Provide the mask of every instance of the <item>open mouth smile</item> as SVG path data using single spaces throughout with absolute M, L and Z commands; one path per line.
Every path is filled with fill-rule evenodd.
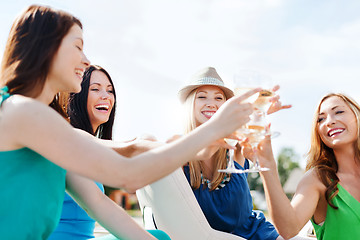
M 202 113 L 206 118 L 210 118 L 217 112 L 213 111 L 203 111 Z
M 110 108 L 110 106 L 106 104 L 98 104 L 100 105 L 96 105 L 95 108 L 96 109 L 99 111 L 104 112 L 108 112 Z
M 328 131 L 328 135 L 329 137 L 333 137 L 338 135 L 345 131 L 345 129 L 341 128 L 336 128 L 334 129 L 330 129 L 332 130 Z
M 79 76 L 79 78 L 83 79 L 81 78 L 83 78 L 84 70 L 80 69 L 75 69 L 75 74 Z

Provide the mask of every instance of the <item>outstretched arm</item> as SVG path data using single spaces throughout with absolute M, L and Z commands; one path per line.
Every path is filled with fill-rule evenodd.
M 157 239 L 146 231 L 126 213 L 126 211 L 101 192 L 101 191 L 93 181 L 70 172 L 68 172 L 66 178 L 67 191 L 76 201 L 92 218 L 96 220 L 113 235 L 120 239 L 130 239 L 134 240 L 151 239 Z
M 295 194 L 291 202 L 289 201 L 282 188 L 279 178 L 276 165 L 272 151 L 270 137 L 268 136 L 265 140 L 260 143 L 257 152 L 261 166 L 270 168 L 270 171 L 261 172 L 260 174 L 263 181 L 264 189 L 270 215 L 279 234 L 286 239 L 288 239 L 296 235 L 310 219 L 314 214 L 320 198 L 320 191 L 321 185 L 314 171 L 310 171 L 303 177 L 298 186 Z
M 5 117 L 1 127 L 2 135 L 7 138 L 6 142 L 9 148 L 15 149 L 23 147 L 28 147 L 63 168 L 107 185 L 115 187 L 125 188 L 129 191 L 134 191 L 167 175 L 194 157 L 199 151 L 218 139 L 229 135 L 249 120 L 249 116 L 252 112 L 251 104 L 241 102 L 260 89 L 255 89 L 241 96 L 234 97 L 224 103 L 212 118 L 190 133 L 173 142 L 146 152 L 129 159 L 118 154 L 113 150 L 98 143 L 97 139 L 76 131 L 57 113 L 46 105 L 33 99 L 20 96 L 11 96 L 2 106 L 2 113 Z
M 206 147 L 200 150 L 195 156 L 192 160 L 194 161 L 197 160 L 202 160 L 211 158 L 219 149 L 221 146 L 221 148 L 232 149 L 236 150 L 236 147 L 230 145 L 222 138 L 223 139 L 218 139 L 218 140 L 212 143 Z M 172 142 L 182 137 L 182 135 L 174 135 L 165 142 L 169 143 Z M 229 138 L 239 140 L 239 139 L 234 133 L 226 137 Z
M 130 158 L 153 149 L 164 145 L 164 143 L 156 141 L 155 139 L 150 140 L 142 138 L 137 138 L 129 141 L 119 142 L 120 141 L 107 140 L 95 138 L 96 141 L 102 145 L 112 149 L 122 156 Z M 90 134 L 82 130 L 78 129 L 76 129 L 80 134 L 87 135 L 88 138 L 94 139 L 93 135 Z

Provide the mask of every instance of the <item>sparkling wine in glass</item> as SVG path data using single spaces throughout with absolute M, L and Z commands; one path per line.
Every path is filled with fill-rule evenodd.
M 275 95 L 273 91 L 272 92 L 273 84 L 271 77 L 265 74 L 252 70 L 240 70 L 234 77 L 234 83 L 235 95 L 240 95 L 254 88 L 260 87 L 264 89 L 257 94 L 255 94 L 247 99 L 248 102 L 252 103 L 255 110 L 258 110 L 265 114 L 268 110 L 271 105 L 270 99 Z
M 250 115 L 250 121 L 244 126 L 236 131 L 237 136 L 241 138 L 247 138 L 249 143 L 254 150 L 254 159 L 253 160 L 254 164 L 252 168 L 244 170 L 236 169 L 233 165 L 229 166 L 231 161 L 229 160 L 228 168 L 220 171 L 235 173 L 257 172 L 270 170 L 267 168 L 261 168 L 258 162 L 258 158 L 256 153 L 256 149 L 260 141 L 264 139 L 266 135 L 271 135 L 272 138 L 278 136 L 279 134 L 272 135 L 266 128 L 267 122 L 265 117 L 267 112 L 272 104 L 270 100 L 275 94 L 272 90 L 273 85 L 270 77 L 257 71 L 247 70 L 241 70 L 234 77 L 234 90 L 235 95 L 240 95 L 254 88 L 261 87 L 263 90 L 258 93 L 251 96 L 246 100 L 253 105 L 254 111 L 252 115 Z M 230 152 L 230 157 L 234 153 Z
M 253 106 L 255 110 L 259 110 L 264 114 L 266 114 L 270 107 L 272 103 L 270 100 L 274 95 L 275 95 L 273 91 L 264 89 L 263 90 L 259 92 L 257 99 L 253 102 Z
M 237 170 L 237 173 L 259 172 L 263 171 L 267 171 L 270 169 L 268 168 L 260 167 L 256 151 L 257 148 L 259 143 L 264 139 L 267 134 L 265 128 L 265 127 L 257 125 L 247 125 L 246 127 L 242 128 L 237 131 L 237 135 L 240 137 L 246 137 L 248 140 L 248 142 L 254 151 L 253 155 L 254 159 L 252 159 L 254 163 L 253 167 L 248 169 L 242 170 Z
M 267 171 L 270 169 L 266 168 L 261 168 L 258 162 L 258 159 L 256 151 L 257 148 L 259 143 L 264 139 L 267 134 L 267 131 L 265 127 L 266 123 L 263 112 L 259 110 L 255 110 L 250 116 L 250 121 L 244 126 L 236 131 L 237 136 L 241 138 L 247 138 L 247 140 L 251 147 L 254 151 L 253 155 L 254 159 L 252 159 L 254 164 L 252 168 L 247 169 L 243 170 L 238 170 L 238 173 L 254 172 Z

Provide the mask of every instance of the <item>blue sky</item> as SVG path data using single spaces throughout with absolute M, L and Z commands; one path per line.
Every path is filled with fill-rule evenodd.
M 176 96 L 178 90 L 193 73 L 206 66 L 214 66 L 226 83 L 231 86 L 234 75 L 241 69 L 254 69 L 270 75 L 274 81 L 282 86 L 279 93 L 284 103 L 293 104 L 293 108 L 270 116 L 273 130 L 281 132 L 281 136 L 272 141 L 276 155 L 282 147 L 292 147 L 301 156 L 305 154 L 309 147 L 311 122 L 316 105 L 322 96 L 329 92 L 345 92 L 359 102 L 360 56 L 360 2 L 356 0 L 341 1 L 329 0 L 314 1 L 310 0 L 184 0 L 180 1 L 170 0 L 120 0 L 98 1 L 91 0 L 35 1 L 17 0 L 19 1 L 1 1 L 0 6 L 0 51 L 2 51 L 11 25 L 17 14 L 27 6 L 33 3 L 45 4 L 71 12 L 84 23 L 85 52 L 92 63 L 101 65 L 108 70 L 115 83 L 118 96 L 118 105 L 114 139 L 119 140 L 129 139 L 144 133 L 150 133 L 162 140 L 182 132 L 181 107 Z

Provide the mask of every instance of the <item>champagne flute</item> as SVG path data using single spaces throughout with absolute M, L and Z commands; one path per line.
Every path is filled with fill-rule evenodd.
M 248 142 L 255 153 L 253 155 L 254 159 L 252 159 L 254 164 L 253 164 L 252 168 L 241 170 L 237 170 L 237 173 L 241 173 L 256 172 L 266 171 L 271 170 L 268 168 L 260 167 L 258 160 L 258 157 L 256 151 L 257 148 L 259 143 L 265 138 L 265 136 L 269 134 L 266 129 L 264 124 L 265 124 L 264 114 L 261 111 L 258 110 L 254 111 L 252 115 L 250 115 L 250 121 L 243 127 L 237 130 L 237 135 L 240 137 L 247 138 Z
M 268 171 L 268 168 L 261 168 L 258 161 L 258 157 L 256 151 L 258 145 L 260 141 L 264 139 L 266 135 L 271 135 L 265 127 L 267 124 L 266 118 L 266 114 L 272 104 L 270 100 L 274 95 L 274 93 L 271 89 L 273 85 L 270 77 L 269 76 L 256 71 L 248 70 L 241 70 L 236 76 L 235 74 L 234 83 L 240 93 L 242 89 L 240 86 L 249 89 L 260 86 L 264 89 L 259 92 L 256 99 L 248 99 L 253 105 L 254 111 L 252 115 L 250 116 L 250 120 L 247 124 L 237 131 L 238 134 L 243 137 L 248 139 L 248 142 L 254 151 L 253 159 L 252 159 L 254 163 L 253 167 L 245 170 L 238 170 L 239 173 L 253 172 Z
M 235 168 L 234 161 L 234 157 L 235 153 L 234 149 L 229 149 L 229 158 L 228 162 L 227 167 L 226 169 L 222 169 L 218 170 L 220 172 L 233 173 L 237 171 L 238 169 Z M 225 138 L 224 137 L 225 142 L 230 145 L 233 146 L 235 146 L 238 142 L 239 141 L 235 139 Z
M 254 158 L 253 160 L 254 164 L 252 168 L 241 170 L 243 169 L 236 169 L 234 163 L 234 150 L 232 149 L 229 150 L 229 159 L 228 164 L 226 169 L 222 169 L 218 170 L 219 172 L 234 173 L 241 173 L 258 172 L 271 170 L 269 168 L 261 167 L 260 167 L 257 156 L 256 151 L 256 149 L 259 143 L 264 139 L 267 134 L 265 127 L 256 125 L 246 125 L 246 127 L 241 128 L 236 131 L 236 135 L 239 137 L 245 138 L 245 136 L 248 140 L 248 142 L 254 150 Z M 225 138 L 224 140 L 229 144 L 229 145 L 234 146 L 237 144 L 238 140 Z
M 270 77 L 255 71 L 249 70 L 243 70 L 234 76 L 234 81 L 235 95 L 240 95 L 250 90 L 260 86 L 264 87 L 264 89 L 258 93 L 253 95 L 246 100 L 253 104 L 254 110 L 253 114 L 250 117 L 250 121 L 244 126 L 236 131 L 237 136 L 244 138 L 248 138 L 248 142 L 254 150 L 254 160 L 253 158 L 254 165 L 252 168 L 244 170 L 236 169 L 234 166 L 233 159 L 234 151 L 230 151 L 230 156 L 229 163 L 226 169 L 217 170 L 220 172 L 236 173 L 255 172 L 270 170 L 267 168 L 260 168 L 255 148 L 256 149 L 260 141 L 265 138 L 266 135 L 272 135 L 265 127 L 267 124 L 265 117 L 268 110 L 272 104 L 270 100 L 274 95 L 274 93 L 271 89 L 272 85 Z M 277 131 L 272 137 L 280 135 Z
M 273 85 L 271 78 L 267 75 L 256 71 L 250 70 L 240 70 L 234 77 L 234 81 L 235 95 L 240 95 L 248 91 L 257 87 L 261 87 L 264 89 L 247 99 L 248 102 L 252 103 L 255 110 L 258 110 L 265 115 L 272 104 L 270 100 L 275 94 L 272 90 Z
M 234 81 L 235 95 L 239 95 L 251 89 L 261 86 L 263 89 L 259 93 L 254 95 L 247 99 L 248 102 L 252 103 L 254 111 L 260 111 L 263 123 L 259 126 L 266 126 L 267 124 L 266 116 L 269 109 L 272 103 L 271 99 L 275 94 L 273 90 L 274 85 L 272 80 L 270 76 L 259 72 L 254 70 L 246 70 L 242 69 L 234 77 Z M 266 135 L 273 135 L 272 138 L 281 134 L 277 132 L 270 133 L 268 128 L 266 128 Z

